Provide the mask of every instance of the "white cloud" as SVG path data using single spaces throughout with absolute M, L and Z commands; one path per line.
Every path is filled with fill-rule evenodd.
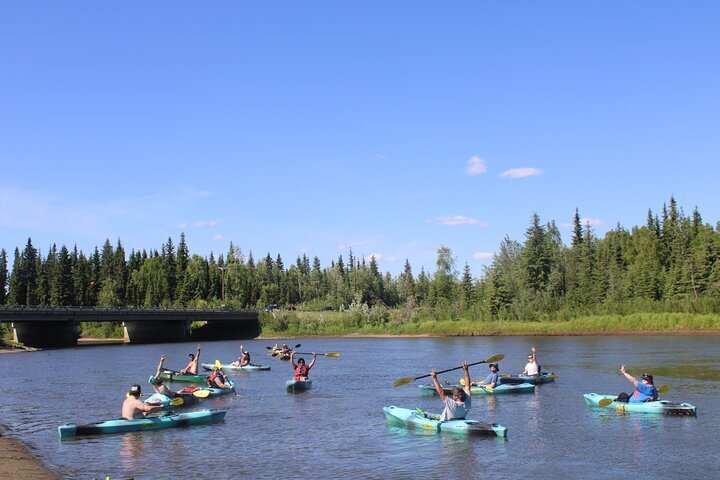
M 212 220 L 202 220 L 196 221 L 193 225 L 193 227 L 198 227 L 212 226 L 210 227 L 216 226 L 220 223 L 219 220 L 215 219 L 210 219 Z
M 381 262 L 386 263 L 392 263 L 397 261 L 397 257 L 393 256 L 386 256 L 380 253 L 375 252 L 370 254 L 365 257 L 367 261 L 371 261 L 369 260 L 374 257 L 376 262 L 379 263 Z
M 543 173 L 541 169 L 530 167 L 524 167 L 518 168 L 509 169 L 503 172 L 498 176 L 503 177 L 507 177 L 511 179 L 516 179 L 531 176 L 539 175 Z
M 487 165 L 485 161 L 478 156 L 473 156 L 468 160 L 466 170 L 467 175 L 476 175 L 484 173 L 487 171 Z
M 492 252 L 479 251 L 473 254 L 473 259 L 480 260 L 485 260 L 490 259 L 494 257 L 494 253 Z
M 188 222 L 182 222 L 176 225 L 178 226 L 176 227 L 181 228 L 186 228 L 188 224 L 186 223 Z
M 225 237 L 221 234 L 216 234 L 212 237 L 213 239 L 214 240 L 221 240 Z
M 341 241 L 338 245 L 338 247 L 337 247 L 339 251 L 344 251 L 349 249 L 350 248 L 356 249 L 361 246 L 365 243 L 361 241 L 356 241 L 352 240 L 354 241 Z
M 436 221 L 444 225 L 452 226 L 465 225 L 476 225 L 482 227 L 486 227 L 490 225 L 486 222 L 482 222 L 474 218 L 466 217 L 462 215 L 456 215 L 454 216 L 440 216 Z

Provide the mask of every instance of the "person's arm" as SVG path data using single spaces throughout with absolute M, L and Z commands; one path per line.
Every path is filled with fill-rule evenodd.
M 309 365 L 308 364 L 308 369 L 311 369 L 315 363 L 316 361 L 316 354 L 315 352 L 311 352 L 313 356 L 313 358 Z
M 153 411 L 162 409 L 164 407 L 161 405 L 148 405 L 138 399 L 136 403 L 135 404 L 136 408 L 144 412 L 144 413 L 148 413 Z
M 201 352 L 201 345 L 197 345 L 197 348 L 195 357 L 194 361 L 196 366 L 199 365 L 199 361 Z
M 537 361 L 536 350 L 534 346 L 531 346 L 532 363 L 537 363 Z
M 160 358 L 160 360 L 156 370 L 155 377 L 155 378 L 159 378 L 160 374 L 161 373 L 164 361 L 166 359 L 166 355 L 164 354 L 162 354 Z
M 296 369 L 297 367 L 297 366 L 294 361 L 294 356 L 295 352 L 293 350 L 290 355 L 290 361 L 293 369 Z
M 625 377 L 629 381 L 635 386 L 637 386 L 638 382 L 636 378 L 626 372 L 625 367 L 625 365 L 621 365 L 620 371 Z
M 465 376 L 465 389 L 466 395 L 471 396 L 471 382 L 468 365 L 466 359 L 463 363 L 463 369 Z
M 437 378 L 437 373 L 435 368 L 431 372 L 431 376 L 433 380 L 434 384 L 434 386 L 440 398 L 443 402 L 445 401 L 446 397 L 445 393 L 439 382 Z

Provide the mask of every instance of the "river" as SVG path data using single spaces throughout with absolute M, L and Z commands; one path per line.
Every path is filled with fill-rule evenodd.
M 272 371 L 235 374 L 239 395 L 206 400 L 202 406 L 227 410 L 226 419 L 217 425 L 59 440 L 56 426 L 68 422 L 85 423 L 119 417 L 121 402 L 130 384 L 142 383 L 144 390 L 162 352 L 168 354 L 167 366 L 180 369 L 196 345 L 188 344 L 89 346 L 0 356 L 0 421 L 26 442 L 37 455 L 66 478 L 133 478 L 137 479 L 294 477 L 299 479 L 336 478 L 519 478 L 526 475 L 591 479 L 645 476 L 656 479 L 705 478 L 720 468 L 716 442 L 720 431 L 720 377 L 719 336 L 597 336 L 589 337 L 296 338 L 287 343 L 302 343 L 301 351 L 340 352 L 341 358 L 320 357 L 311 373 L 314 389 L 300 394 L 285 393 L 284 382 L 292 375 L 289 363 L 267 356 L 269 340 L 243 341 L 254 362 L 272 366 Z M 536 387 L 535 393 L 475 398 L 470 417 L 507 426 L 508 439 L 468 438 L 450 434 L 428 434 L 387 423 L 381 407 L 391 405 L 440 411 L 439 398 L 419 396 L 417 383 L 395 388 L 391 384 L 398 377 L 424 375 L 434 367 L 442 370 L 502 353 L 501 373 L 519 372 L 524 366 L 530 345 L 535 345 L 543 370 L 557 373 L 557 382 Z M 698 417 L 671 417 L 620 413 L 586 407 L 581 394 L 631 392 L 633 386 L 617 372 L 623 362 L 631 373 L 654 372 L 656 384 L 671 384 L 666 399 L 693 403 L 698 409 Z M 240 341 L 204 342 L 201 362 L 231 361 L 238 356 Z M 489 371 L 485 365 L 470 367 L 473 379 L 483 379 Z M 461 371 L 442 374 L 440 378 L 457 382 Z

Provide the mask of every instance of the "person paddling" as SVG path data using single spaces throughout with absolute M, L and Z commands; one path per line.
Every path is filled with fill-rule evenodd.
M 625 365 L 621 365 L 620 370 L 621 374 L 636 387 L 631 396 L 624 392 L 619 395 L 616 401 L 633 403 L 640 402 L 656 401 L 659 397 L 659 393 L 655 387 L 653 377 L 651 374 L 643 373 L 639 382 L 634 376 L 627 373 L 625 369 Z
M 246 366 L 251 364 L 250 360 L 250 356 L 249 352 L 244 350 L 242 345 L 240 345 L 241 357 L 236 361 L 230 364 L 237 367 L 237 366 L 241 367 Z
M 313 358 L 309 365 L 306 365 L 305 358 L 300 358 L 297 364 L 295 364 L 294 359 L 295 352 L 293 351 L 290 355 L 290 360 L 292 367 L 294 370 L 294 380 L 300 380 L 304 381 L 308 379 L 308 375 L 310 370 L 314 365 L 316 361 L 317 357 L 315 352 L 311 352 Z
M 176 398 L 179 394 L 171 390 L 168 386 L 164 384 L 162 379 L 160 375 L 163 369 L 163 364 L 166 358 L 166 354 L 162 354 L 158 365 L 156 371 L 155 375 L 150 377 L 149 382 L 155 392 L 165 395 L 171 398 Z
M 500 382 L 499 375 L 499 367 L 497 363 L 490 363 L 489 368 L 491 373 L 486 377 L 486 379 L 481 382 L 475 382 L 471 385 L 478 386 L 489 386 L 494 389 Z
M 444 391 L 437 378 L 437 372 L 435 368 L 431 372 L 431 376 L 433 380 L 435 388 L 441 400 L 446 405 L 440 417 L 440 421 L 445 421 L 465 418 L 471 407 L 471 381 L 469 373 L 467 361 L 463 361 L 463 368 L 465 376 L 465 388 L 453 387 L 451 396 L 447 396 Z
M 153 406 L 144 404 L 139 398 L 141 394 L 141 385 L 132 385 L 128 393 L 129 394 L 124 401 L 122 407 L 122 419 L 132 420 L 144 417 L 148 413 L 153 411 L 162 409 L 163 405 L 155 405 Z
M 540 373 L 540 368 L 537 363 L 536 349 L 533 345 L 531 348 L 531 353 L 528 357 L 528 362 L 525 367 L 521 375 L 530 376 L 538 376 Z
M 233 385 L 229 385 L 226 375 L 222 371 L 220 367 L 216 366 L 211 374 L 207 377 L 208 386 L 216 388 L 227 389 L 234 389 Z
M 199 344 L 197 347 L 196 354 L 191 353 L 188 355 L 190 360 L 187 366 L 179 372 L 182 375 L 198 375 L 198 364 L 200 356 L 201 351 L 201 347 Z

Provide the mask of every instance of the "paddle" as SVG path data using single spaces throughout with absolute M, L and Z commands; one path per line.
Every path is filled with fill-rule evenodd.
M 184 404 L 184 399 L 180 397 L 175 397 L 177 398 L 173 398 L 169 403 L 170 406 L 179 406 Z
M 600 407 L 606 407 L 612 403 L 613 403 L 614 399 L 606 398 L 602 398 L 604 399 L 599 400 L 598 405 Z M 660 386 L 656 388 L 659 394 L 663 394 L 669 391 L 671 387 L 670 385 L 666 384 Z
M 266 345 L 266 349 L 271 350 L 275 349 L 273 348 L 275 347 L 267 346 Z M 301 345 L 302 344 L 298 344 L 293 348 L 299 348 Z
M 325 356 L 331 358 L 336 358 L 341 356 L 340 353 L 336 352 L 330 352 L 326 353 L 317 353 L 314 355 L 321 356 Z M 313 353 L 311 352 L 295 352 L 295 355 L 310 355 Z
M 393 382 L 393 386 L 396 387 L 402 386 L 411 383 L 416 380 L 423 378 L 429 377 L 432 375 L 430 374 L 420 376 L 416 377 L 402 377 L 397 379 Z M 504 354 L 499 354 L 491 357 L 485 360 L 468 364 L 468 366 L 477 365 L 485 363 L 494 363 L 499 361 L 504 358 Z M 463 368 L 463 366 L 453 368 L 436 372 L 437 374 L 458 370 Z
M 210 391 L 206 389 L 199 389 L 192 392 L 192 395 L 199 398 L 206 398 L 210 395 Z

